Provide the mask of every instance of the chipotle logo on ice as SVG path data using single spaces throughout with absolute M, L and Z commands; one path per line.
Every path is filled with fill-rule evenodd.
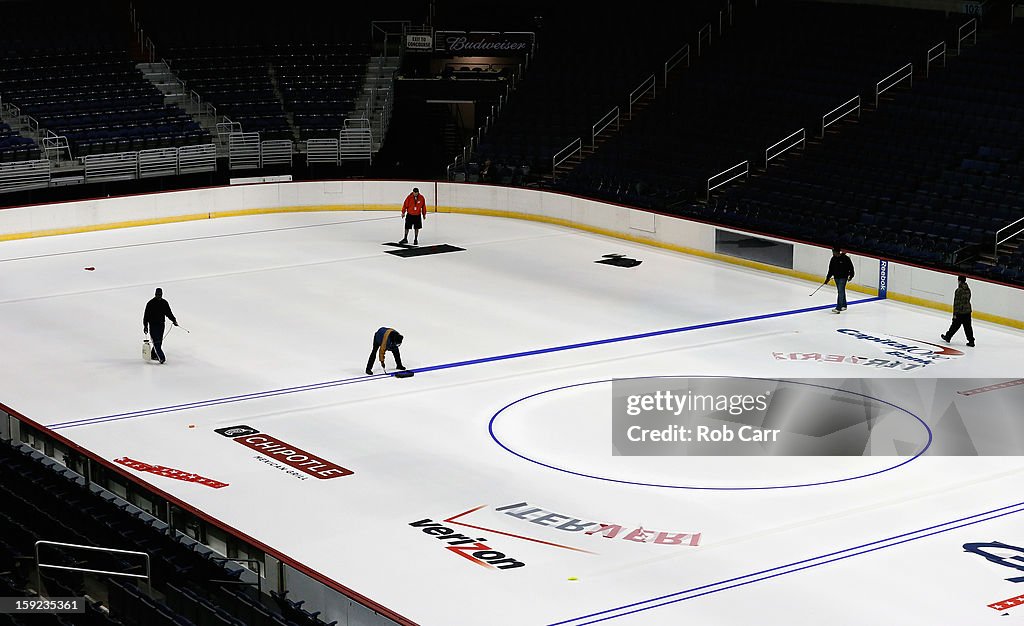
M 274 460 L 318 479 L 329 479 L 352 475 L 353 471 L 335 464 L 323 458 L 247 426 L 241 425 L 214 430 L 219 434 L 232 439 L 236 442 L 249 448 L 266 457 Z

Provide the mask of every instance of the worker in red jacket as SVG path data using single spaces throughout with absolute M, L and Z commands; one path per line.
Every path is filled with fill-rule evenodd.
M 399 243 L 404 244 L 408 244 L 408 235 L 410 228 L 414 228 L 414 240 L 413 245 L 418 245 L 418 234 L 426 217 L 426 205 L 425 198 L 419 192 L 418 188 L 413 188 L 412 192 L 408 195 L 403 204 L 402 209 L 402 215 L 405 219 L 405 233 L 403 238 Z

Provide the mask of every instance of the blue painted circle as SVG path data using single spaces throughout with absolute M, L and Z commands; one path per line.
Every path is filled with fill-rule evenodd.
M 511 402 L 500 409 L 491 417 L 488 426 L 490 437 L 504 450 L 522 459 L 553 470 L 586 478 L 624 484 L 661 488 L 718 491 L 737 491 L 783 489 L 810 487 L 841 483 L 874 476 L 897 469 L 917 459 L 929 449 L 933 440 L 933 433 L 929 426 L 918 416 L 905 409 L 887 401 L 860 393 L 815 384 L 775 379 L 732 376 L 695 376 L 691 378 L 741 378 L 747 380 L 763 380 L 789 384 L 796 384 L 820 388 L 861 397 L 892 407 L 914 418 L 927 431 L 927 443 L 913 456 L 890 467 L 864 474 L 824 481 L 795 484 L 731 487 L 663 484 L 624 480 L 578 472 L 539 461 L 513 450 L 499 439 L 494 431 L 495 422 L 503 412 L 517 404 L 542 395 L 573 388 L 597 384 L 609 383 L 615 380 L 632 380 L 670 378 L 682 378 L 682 376 L 650 376 L 621 379 L 606 379 L 562 386 L 534 393 Z

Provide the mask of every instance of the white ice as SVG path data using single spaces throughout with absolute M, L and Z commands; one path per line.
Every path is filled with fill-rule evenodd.
M 466 250 L 405 259 L 385 253 L 403 232 L 396 213 L 327 212 L 230 218 L 0 243 L 0 318 L 5 356 L 0 362 L 0 402 L 109 461 L 125 458 L 180 469 L 230 484 L 221 490 L 134 470 L 127 472 L 282 554 L 424 626 L 614 623 L 618 624 L 968 624 L 998 617 L 987 604 L 1024 593 L 1006 579 L 1021 572 L 964 552 L 962 544 L 974 541 L 1024 542 L 1017 515 L 972 517 L 1022 502 L 1018 457 L 925 457 L 870 478 L 813 487 L 765 490 L 697 490 L 647 486 L 634 483 L 736 487 L 823 481 L 874 471 L 892 458 L 708 458 L 612 457 L 608 432 L 611 392 L 607 382 L 579 386 L 516 403 L 494 421 L 494 436 L 537 463 L 509 453 L 491 437 L 491 417 L 516 400 L 555 388 L 618 378 L 661 376 L 724 376 L 806 378 L 1021 379 L 1022 333 L 975 321 L 978 348 L 953 343 L 964 355 L 909 372 L 848 362 L 779 359 L 788 354 L 884 357 L 880 348 L 836 331 L 843 328 L 934 343 L 949 323 L 946 314 L 883 300 L 853 304 L 842 316 L 819 310 L 550 352 L 556 347 L 828 305 L 836 295 L 831 287 L 809 297 L 814 284 L 572 230 L 508 219 L 439 214 L 429 217 L 419 243 L 456 245 Z M 244 424 L 355 472 L 323 481 L 274 468 L 256 452 L 213 431 Z M 413 369 L 485 359 L 481 362 L 425 372 L 406 380 L 363 374 L 373 332 L 384 325 L 403 332 L 402 359 Z M 180 324 L 165 338 L 166 365 L 141 360 L 142 312 L 155 287 L 161 287 Z M 411 524 L 429 517 L 527 565 L 507 570 L 482 567 Z M 698 546 L 623 538 L 640 527 L 654 533 L 701 533 Z M 554 528 L 571 518 L 624 526 L 614 538 Z M 559 516 L 539 524 L 495 509 L 520 502 Z M 613 252 L 643 260 L 635 269 L 593 262 Z M 874 542 L 881 549 L 857 555 L 841 550 Z M 925 397 L 910 410 L 929 413 Z

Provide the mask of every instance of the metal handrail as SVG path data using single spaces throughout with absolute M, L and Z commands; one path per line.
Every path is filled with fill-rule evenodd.
M 1023 233 L 1024 233 L 1024 226 L 1012 234 L 1000 240 L 1000 234 L 1005 231 L 1010 229 L 1024 221 L 1024 216 L 1009 225 L 996 231 L 995 237 L 994 254 L 998 255 L 998 249 L 999 245 Z
M 705 37 L 704 32 L 707 31 L 706 39 L 708 43 L 708 47 L 710 47 L 711 41 L 711 24 L 709 23 L 699 29 L 698 34 L 697 44 L 698 50 L 698 56 L 701 56 L 702 52 L 702 42 Z
M 877 108 L 880 95 L 899 84 L 905 80 L 909 79 L 912 87 L 913 63 L 908 63 L 876 83 L 875 96 L 875 107 Z M 897 78 L 890 84 L 883 88 L 882 85 L 894 77 Z
M 706 199 L 709 200 L 711 191 L 728 183 L 742 176 L 747 176 L 749 179 L 749 161 L 743 161 L 709 178 L 707 184 L 707 195 Z M 712 181 L 717 178 L 728 174 L 735 171 L 740 168 L 744 168 L 742 171 L 719 183 L 712 186 Z
M 150 555 L 144 552 L 99 547 L 42 540 L 37 540 L 35 544 L 35 548 L 37 583 L 37 592 L 41 593 L 42 584 L 40 568 L 45 568 L 92 573 L 115 576 L 146 579 L 150 595 L 152 594 Z M 129 554 L 141 556 L 145 558 L 146 571 L 145 575 L 66 566 L 40 563 L 39 547 L 44 544 L 49 545 L 74 548 L 118 554 Z
M 592 134 L 591 149 L 596 148 L 596 137 L 607 128 L 610 124 L 614 122 L 618 131 L 619 127 L 619 121 L 620 117 L 619 112 L 619 107 L 617 106 L 596 122 L 592 127 Z M 603 126 L 600 125 L 604 122 Z
M 581 138 L 576 138 L 552 157 L 552 181 L 554 181 L 556 176 L 556 168 L 574 154 L 578 153 L 582 154 L 582 143 Z M 559 159 L 559 157 L 564 153 L 566 155 Z
M 686 44 L 672 55 L 664 62 L 664 81 L 663 86 L 667 87 L 668 81 L 668 74 L 673 69 L 685 58 L 686 62 L 686 67 L 690 68 L 690 48 L 689 44 Z
M 767 167 L 770 160 L 777 157 L 796 146 L 802 144 L 802 147 L 806 147 L 806 130 L 802 128 L 765 149 L 765 166 Z M 799 137 L 796 141 L 778 151 L 773 154 L 769 154 L 773 149 L 799 135 Z
M 928 50 L 926 54 L 926 77 L 929 77 L 930 67 L 931 63 L 941 57 L 942 59 L 942 66 L 946 68 L 946 42 L 942 41 Z
M 976 18 L 972 18 L 958 29 L 957 56 L 961 56 L 961 45 L 963 41 L 969 37 L 973 37 L 972 43 L 977 44 L 977 22 Z M 971 29 L 968 33 L 964 34 L 964 29 L 968 28 L 969 26 Z
M 824 138 L 825 129 L 829 126 L 833 124 L 854 111 L 856 111 L 859 119 L 861 112 L 861 96 L 857 95 L 822 116 L 821 137 Z M 851 104 L 855 102 L 855 105 L 844 111 L 830 121 L 827 121 L 830 116 Z
M 629 102 L 629 118 L 633 119 L 633 104 L 637 102 L 649 92 L 651 92 L 652 97 L 656 97 L 656 79 L 653 73 L 649 78 L 645 79 L 639 86 L 630 93 Z

